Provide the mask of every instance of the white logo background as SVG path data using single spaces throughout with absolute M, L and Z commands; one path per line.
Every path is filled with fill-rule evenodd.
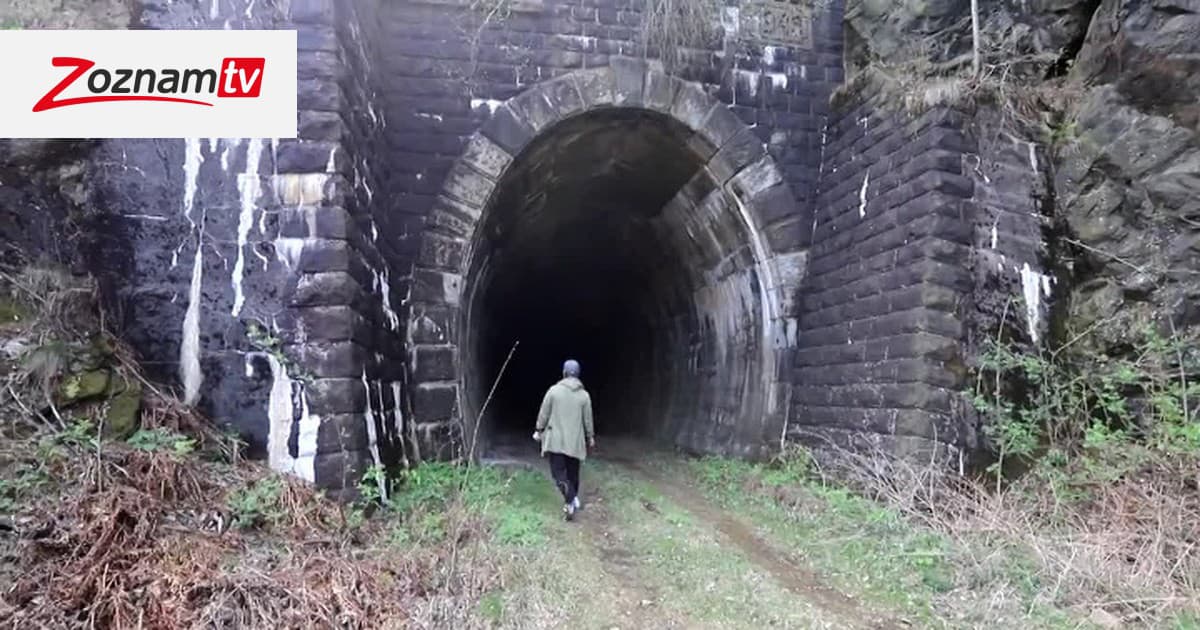
M 110 30 L 0 30 L 0 138 L 143 138 L 254 137 L 295 138 L 297 134 L 297 47 L 295 30 Z M 211 107 L 182 103 L 137 101 L 89 103 L 33 112 L 34 105 L 73 71 L 75 66 L 54 67 L 51 62 L 54 57 L 78 57 L 96 62 L 93 69 L 210 70 L 220 73 L 222 60 L 228 57 L 266 58 L 260 94 L 257 98 L 218 97 L 216 93 L 162 94 L 212 103 Z M 54 100 L 91 95 L 85 73 Z

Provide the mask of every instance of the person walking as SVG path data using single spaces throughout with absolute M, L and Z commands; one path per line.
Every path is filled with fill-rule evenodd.
M 548 389 L 541 404 L 533 438 L 541 443 L 541 454 L 548 457 L 552 476 L 564 500 L 563 512 L 566 520 L 571 521 L 581 506 L 578 496 L 580 464 L 586 457 L 588 447 L 595 447 L 591 399 L 580 378 L 580 364 L 574 360 L 567 360 L 563 366 L 563 378 Z

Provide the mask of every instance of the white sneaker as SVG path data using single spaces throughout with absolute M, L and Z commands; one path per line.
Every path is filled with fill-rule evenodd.
M 573 506 L 575 510 L 580 510 L 581 508 L 581 503 L 578 496 L 576 496 L 573 501 Z
M 563 506 L 564 517 L 566 521 L 571 521 L 574 519 L 576 509 L 574 503 L 568 503 Z

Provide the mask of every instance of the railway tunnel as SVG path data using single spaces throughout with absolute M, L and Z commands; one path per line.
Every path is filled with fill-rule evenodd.
M 544 391 L 559 378 L 564 359 L 578 359 L 592 396 L 598 436 L 627 436 L 695 451 L 744 453 L 767 444 L 787 400 L 778 391 L 782 368 L 777 347 L 786 344 L 786 325 L 779 316 L 779 265 L 772 248 L 773 238 L 762 228 L 764 188 L 783 207 L 780 193 L 788 194 L 760 141 L 738 123 L 720 133 L 702 133 L 673 114 L 643 107 L 584 108 L 538 131 L 497 176 L 474 228 L 462 268 L 457 377 L 460 411 L 477 453 L 537 448 L 529 438 Z M 711 111 L 727 109 L 705 102 L 696 121 L 704 122 Z M 496 380 L 516 344 L 502 378 Z

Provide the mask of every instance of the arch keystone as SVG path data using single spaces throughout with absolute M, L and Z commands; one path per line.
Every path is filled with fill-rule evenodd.
M 575 72 L 571 75 L 574 79 L 585 106 L 588 109 L 613 105 L 615 101 L 615 76 L 612 69 L 606 67 Z

